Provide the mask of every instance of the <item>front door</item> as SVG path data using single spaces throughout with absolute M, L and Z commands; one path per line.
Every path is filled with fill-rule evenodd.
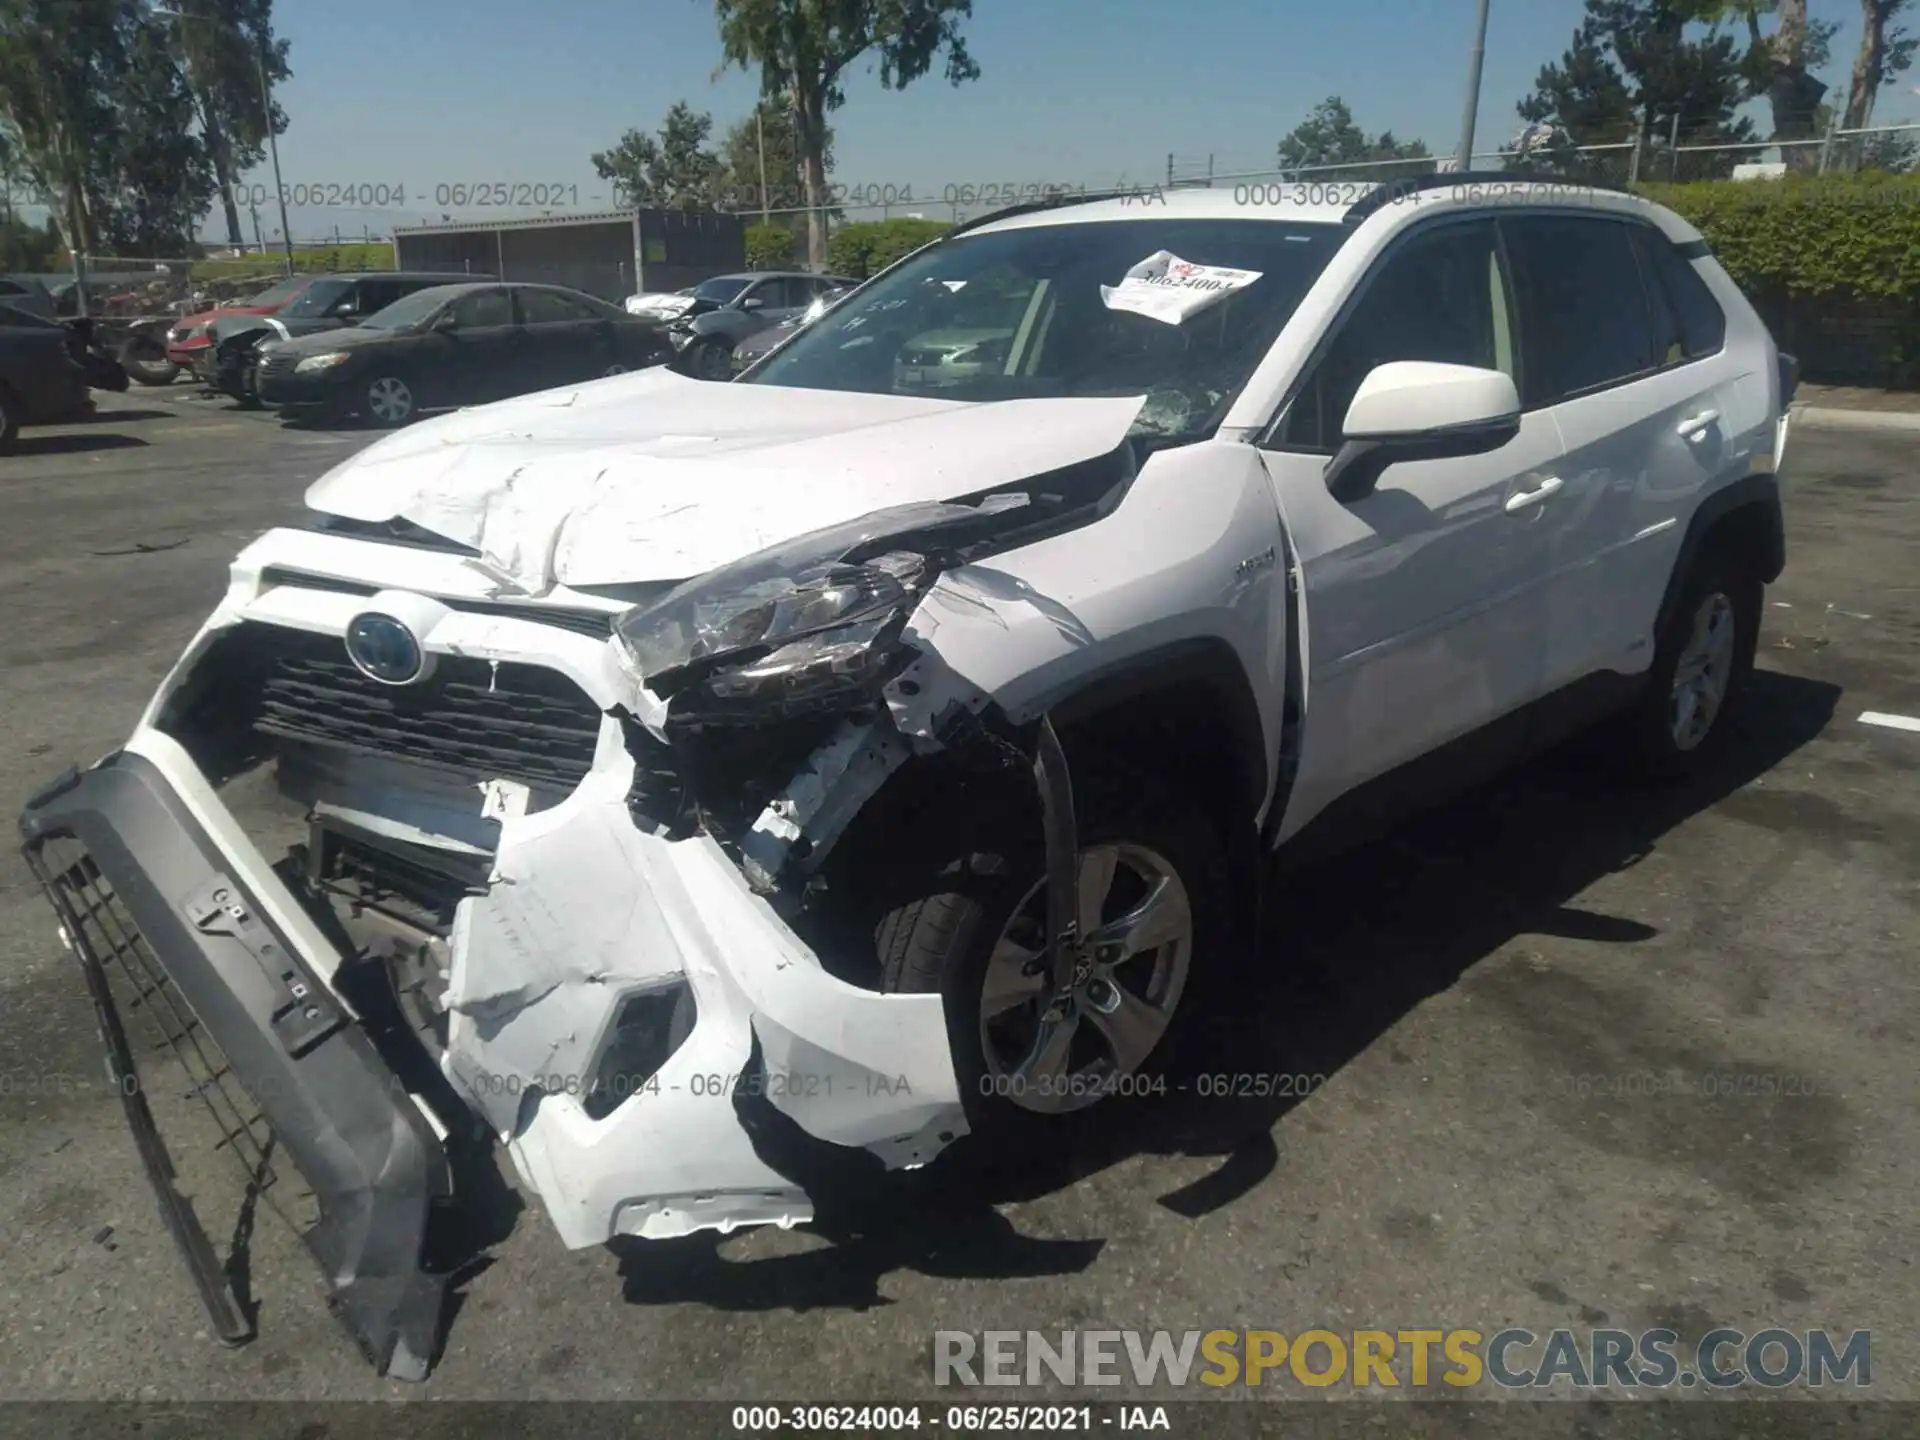
M 1278 838 L 1285 839 L 1332 799 L 1523 706 L 1542 691 L 1546 626 L 1542 603 L 1562 447 L 1558 430 L 1546 413 L 1525 414 L 1517 437 L 1487 455 L 1397 463 L 1385 471 L 1373 492 L 1346 504 L 1329 495 L 1322 474 L 1340 443 L 1345 411 L 1368 372 L 1388 361 L 1441 361 L 1519 373 L 1512 291 L 1492 220 L 1471 218 L 1422 224 L 1397 240 L 1363 279 L 1263 449 L 1302 573 L 1307 716 L 1292 798 Z
M 485 403 L 532 387 L 519 385 L 517 377 L 526 365 L 523 330 L 515 324 L 511 297 L 504 287 L 491 287 L 462 294 L 448 306 L 453 328 L 435 334 L 434 361 L 421 379 L 427 393 L 422 403 L 439 406 Z
M 603 376 L 618 360 L 612 319 L 599 314 L 583 301 L 560 290 L 528 287 L 516 291 L 526 332 L 527 371 L 521 389 L 536 390 L 576 383 Z

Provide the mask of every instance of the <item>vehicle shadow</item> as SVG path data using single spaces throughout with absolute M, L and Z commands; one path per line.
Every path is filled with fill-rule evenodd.
M 91 425 L 114 424 L 178 418 L 177 412 L 163 409 L 147 408 L 111 408 L 97 410 L 89 415 L 78 417 L 70 423 Z
M 626 1300 L 634 1304 L 701 1303 L 724 1309 L 867 1307 L 883 1304 L 878 1280 L 897 1268 L 934 1276 L 1011 1277 L 1074 1273 L 1094 1263 L 1104 1240 L 1042 1240 L 1021 1235 L 995 1207 L 1052 1193 L 1138 1154 L 1208 1158 L 1221 1162 L 1200 1180 L 1158 1197 L 1156 1203 L 1189 1219 L 1224 1208 L 1257 1189 L 1279 1164 L 1273 1129 L 1303 1095 L 1202 1096 L 1185 1078 L 1195 1075 L 1334 1075 L 1423 1000 L 1453 986 L 1475 964 L 1521 934 L 1547 934 L 1630 945 L 1658 933 L 1638 921 L 1595 914 L 1570 903 L 1590 884 L 1644 860 L 1664 834 L 1775 768 L 1829 725 L 1841 692 L 1835 685 L 1757 671 L 1740 718 L 1713 767 L 1675 786 L 1623 786 L 1595 739 L 1577 740 L 1360 848 L 1269 881 L 1266 930 L 1252 959 L 1188 1024 L 1178 1052 L 1166 1058 L 1167 1096 L 1109 1101 L 1083 1118 L 1070 1146 L 959 1142 L 927 1170 L 886 1174 L 870 1155 L 811 1142 L 771 1109 L 756 1120 L 761 1154 L 807 1189 L 827 1248 L 758 1260 L 728 1261 L 713 1234 L 669 1242 L 616 1242 Z
M 111 433 L 88 433 L 49 435 L 35 435 L 30 433 L 16 438 L 5 454 L 13 457 L 40 456 L 81 453 L 102 450 L 147 447 L 149 442 L 138 437 Z

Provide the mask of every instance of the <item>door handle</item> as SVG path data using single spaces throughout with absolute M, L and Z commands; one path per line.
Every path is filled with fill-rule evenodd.
M 1506 513 L 1511 514 L 1520 513 L 1543 502 L 1562 488 L 1563 481 L 1556 477 L 1548 477 L 1541 480 L 1536 489 L 1515 493 L 1507 499 L 1504 506 Z
M 1676 428 L 1677 433 L 1684 438 L 1691 440 L 1697 438 L 1708 430 L 1720 417 L 1716 409 L 1706 409 L 1679 422 Z

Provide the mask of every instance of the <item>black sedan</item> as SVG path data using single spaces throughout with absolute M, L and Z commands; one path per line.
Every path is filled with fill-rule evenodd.
M 50 423 L 82 417 L 90 411 L 89 378 L 79 337 L 67 327 L 27 312 L 0 304 L 0 452 L 10 448 L 22 425 Z
M 355 327 L 281 341 L 262 347 L 257 383 L 260 400 L 287 417 L 334 419 L 356 416 L 383 428 L 403 424 L 422 410 L 482 403 L 638 369 L 666 361 L 673 353 L 659 326 L 580 292 L 549 285 L 478 283 L 439 286 L 418 291 L 365 318 Z

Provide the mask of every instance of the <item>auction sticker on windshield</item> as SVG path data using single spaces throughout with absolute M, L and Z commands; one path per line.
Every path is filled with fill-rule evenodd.
M 1102 300 L 1109 308 L 1136 313 L 1170 324 L 1177 324 L 1258 280 L 1263 272 L 1194 264 L 1163 250 L 1144 259 L 1129 270 L 1118 286 L 1101 286 Z

